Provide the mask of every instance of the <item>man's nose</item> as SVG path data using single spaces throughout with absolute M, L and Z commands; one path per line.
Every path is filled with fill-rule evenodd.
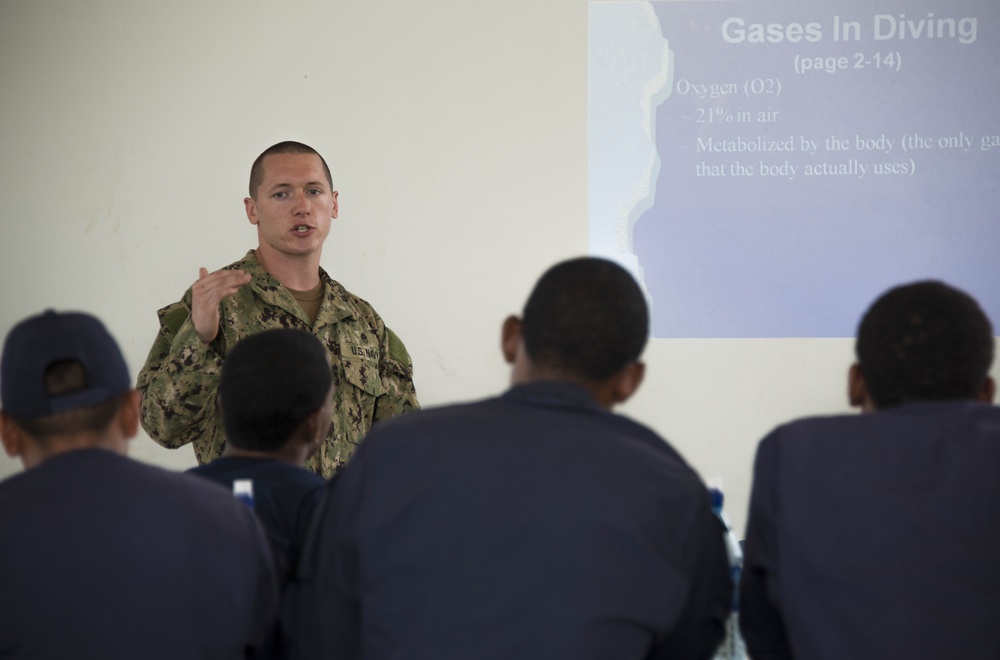
M 309 213 L 310 209 L 308 200 L 304 194 L 297 194 L 293 201 L 293 213 L 296 215 L 305 215 Z

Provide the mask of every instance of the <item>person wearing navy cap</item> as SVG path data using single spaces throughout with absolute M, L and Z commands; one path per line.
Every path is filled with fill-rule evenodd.
M 277 598 L 275 577 L 265 536 L 251 512 L 224 490 L 193 476 L 173 473 L 125 458 L 128 440 L 137 434 L 140 402 L 117 344 L 99 320 L 85 313 L 47 311 L 18 323 L 7 336 L 0 361 L 0 437 L 8 454 L 21 460 L 26 470 L 0 483 L 0 658 L 240 658 L 253 656 L 269 639 Z

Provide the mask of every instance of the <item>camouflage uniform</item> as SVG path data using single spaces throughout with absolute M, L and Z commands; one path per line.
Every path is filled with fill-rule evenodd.
M 348 292 L 320 268 L 320 276 L 325 285 L 325 296 L 313 326 L 289 291 L 262 268 L 252 249 L 243 259 L 225 268 L 242 270 L 251 275 L 251 282 L 221 303 L 219 335 L 207 346 L 201 341 L 190 318 L 191 290 L 187 291 L 181 301 L 159 310 L 160 331 L 138 378 L 137 387 L 144 390 L 142 400 L 142 425 L 152 439 L 166 448 L 176 448 L 192 442 L 199 463 L 206 463 L 221 455 L 225 442 L 222 422 L 215 409 L 216 391 L 225 354 L 242 338 L 265 329 L 283 327 L 298 328 L 312 332 L 329 349 L 335 387 L 333 422 L 326 441 L 306 467 L 329 478 L 349 459 L 357 444 L 375 422 L 418 407 L 409 356 L 401 340 L 391 331 L 368 303 Z

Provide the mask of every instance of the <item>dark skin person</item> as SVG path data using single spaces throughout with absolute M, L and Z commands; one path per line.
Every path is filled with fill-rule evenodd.
M 853 363 L 848 372 L 848 397 L 850 405 L 860 408 L 862 413 L 875 413 L 878 409 L 871 397 L 861 369 L 859 363 Z M 992 377 L 987 377 L 974 400 L 985 403 L 993 403 L 996 392 L 996 383 Z
M 501 347 L 505 360 L 512 365 L 511 384 L 515 385 L 541 381 L 570 381 L 583 386 L 600 406 L 608 410 L 630 398 L 638 389 L 642 382 L 646 366 L 641 362 L 631 362 L 617 372 L 606 379 L 598 381 L 583 378 L 573 372 L 534 363 L 528 354 L 524 344 L 521 319 L 512 315 L 503 322 L 501 337 Z

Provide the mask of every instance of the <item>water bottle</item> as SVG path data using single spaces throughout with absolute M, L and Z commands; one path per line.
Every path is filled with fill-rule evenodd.
M 233 493 L 236 498 L 251 508 L 254 507 L 253 481 L 249 479 L 238 479 L 233 481 Z
M 730 614 L 726 623 L 726 633 L 715 656 L 715 660 L 744 660 L 746 656 L 746 649 L 739 630 L 739 600 L 738 587 L 742 570 L 743 560 L 742 550 L 723 511 L 724 496 L 720 488 L 711 486 L 709 492 L 713 511 L 723 524 L 725 530 L 724 537 L 733 583 L 733 591 Z

